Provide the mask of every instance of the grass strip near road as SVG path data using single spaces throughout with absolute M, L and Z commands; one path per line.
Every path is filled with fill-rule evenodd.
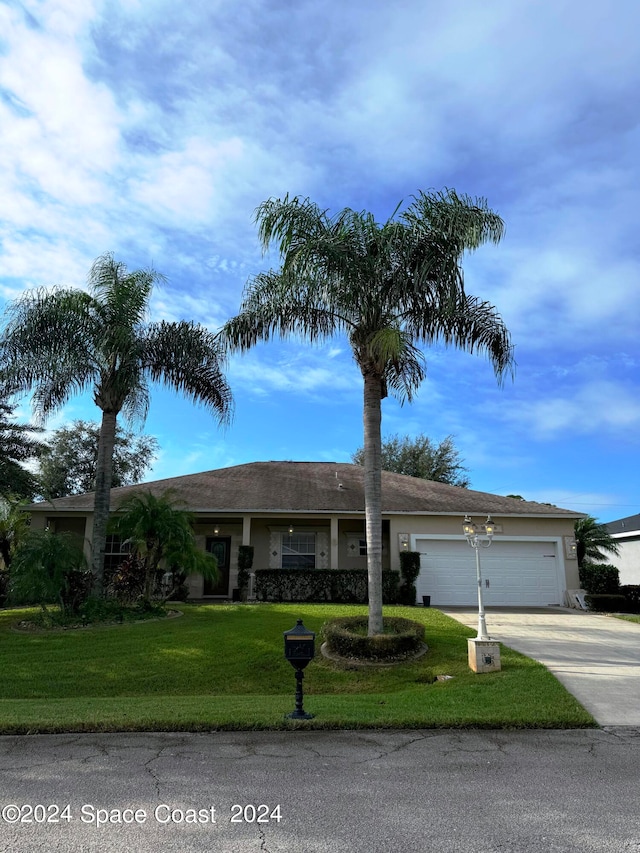
M 543 666 L 503 646 L 501 672 L 478 675 L 468 669 L 466 638 L 475 632 L 434 609 L 387 607 L 384 615 L 408 617 L 424 623 L 429 652 L 418 660 L 390 668 L 339 669 L 320 655 L 317 636 L 317 656 L 304 672 L 305 709 L 316 716 L 311 721 L 293 722 L 283 716 L 294 708 L 295 673 L 283 656 L 283 635 L 300 618 L 316 633 L 328 618 L 366 613 L 366 608 L 329 605 L 182 605 L 183 617 L 137 624 L 35 633 L 14 632 L 11 625 L 29 616 L 29 611 L 0 611 L 0 733 L 145 730 L 190 731 L 215 730 L 472 727 L 531 727 L 560 728 L 594 726 L 595 721 Z M 437 675 L 450 675 L 451 680 L 433 681 Z
M 636 614 L 610 614 L 616 618 L 631 622 L 633 623 L 640 624 L 640 615 Z

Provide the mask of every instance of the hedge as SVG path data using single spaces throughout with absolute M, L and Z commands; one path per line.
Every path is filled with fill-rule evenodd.
M 589 594 L 618 594 L 619 590 L 619 573 L 616 567 L 610 564 L 598 564 L 586 562 L 579 569 L 581 587 Z
M 627 599 L 624 595 L 616 594 L 586 594 L 585 599 L 589 610 L 597 612 L 618 613 L 627 611 L 628 604 Z
M 255 594 L 260 601 L 280 601 L 352 603 L 368 603 L 368 574 L 366 569 L 334 570 L 328 569 L 256 569 L 255 574 Z M 382 584 L 383 604 L 397 604 L 399 577 L 397 572 L 385 569 L 382 573 Z
M 640 585 L 624 585 L 620 587 L 620 593 L 626 597 L 628 612 L 638 614 L 640 613 Z
M 408 552 L 400 552 L 400 570 L 403 580 L 399 590 L 399 603 L 406 605 L 415 605 L 417 593 L 416 589 L 415 582 L 420 572 L 420 552 L 406 551 Z
M 370 637 L 366 635 L 368 621 L 366 616 L 339 617 L 322 625 L 322 632 L 330 651 L 347 658 L 360 658 L 372 660 L 381 660 L 405 657 L 418 651 L 423 646 L 425 635 L 425 628 L 423 624 L 399 617 L 386 617 L 383 621 L 384 633 Z

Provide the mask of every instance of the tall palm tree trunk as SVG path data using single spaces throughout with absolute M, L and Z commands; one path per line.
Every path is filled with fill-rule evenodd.
M 102 596 L 104 587 L 104 562 L 106 539 L 106 534 L 110 505 L 110 493 L 112 481 L 113 465 L 113 454 L 116 435 L 116 422 L 117 416 L 115 412 L 103 411 L 100 432 L 96 473 L 94 513 L 92 541 L 92 570 L 94 578 L 94 591 L 97 596 Z
M 368 631 L 369 637 L 383 632 L 382 600 L 382 517 L 381 482 L 381 412 L 382 384 L 381 377 L 375 374 L 363 371 L 364 381 L 364 408 L 363 412 L 364 432 L 364 480 L 368 581 Z

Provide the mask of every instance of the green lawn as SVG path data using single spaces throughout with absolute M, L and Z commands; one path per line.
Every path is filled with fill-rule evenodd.
M 640 625 L 640 615 L 636 614 L 611 614 L 616 618 L 635 623 Z
M 137 730 L 226 730 L 309 728 L 534 727 L 556 728 L 594 726 L 594 720 L 543 666 L 502 646 L 502 672 L 477 675 L 468 669 L 466 638 L 476 633 L 434 609 L 387 607 L 384 613 L 424 621 L 429 652 L 417 661 L 386 669 L 341 670 L 319 655 L 320 637 L 316 637 L 317 656 L 305 671 L 305 710 L 316 715 L 312 721 L 294 722 L 283 716 L 294 708 L 295 673 L 283 656 L 283 635 L 301 617 L 307 627 L 319 633 L 322 623 L 333 616 L 366 613 L 366 608 L 328 605 L 181 605 L 183 617 L 135 624 L 37 633 L 14 632 L 12 625 L 34 611 L 0 610 L 0 733 Z M 437 675 L 455 676 L 447 681 L 433 681 Z

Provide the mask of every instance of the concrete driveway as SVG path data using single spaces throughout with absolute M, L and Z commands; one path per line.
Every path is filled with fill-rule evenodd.
M 602 726 L 640 726 L 640 625 L 607 616 L 585 613 L 563 608 L 517 609 L 495 609 L 486 610 L 486 623 L 490 637 L 544 664 L 582 704 Z M 477 610 L 456 608 L 438 608 L 448 615 L 473 628 L 477 628 Z

